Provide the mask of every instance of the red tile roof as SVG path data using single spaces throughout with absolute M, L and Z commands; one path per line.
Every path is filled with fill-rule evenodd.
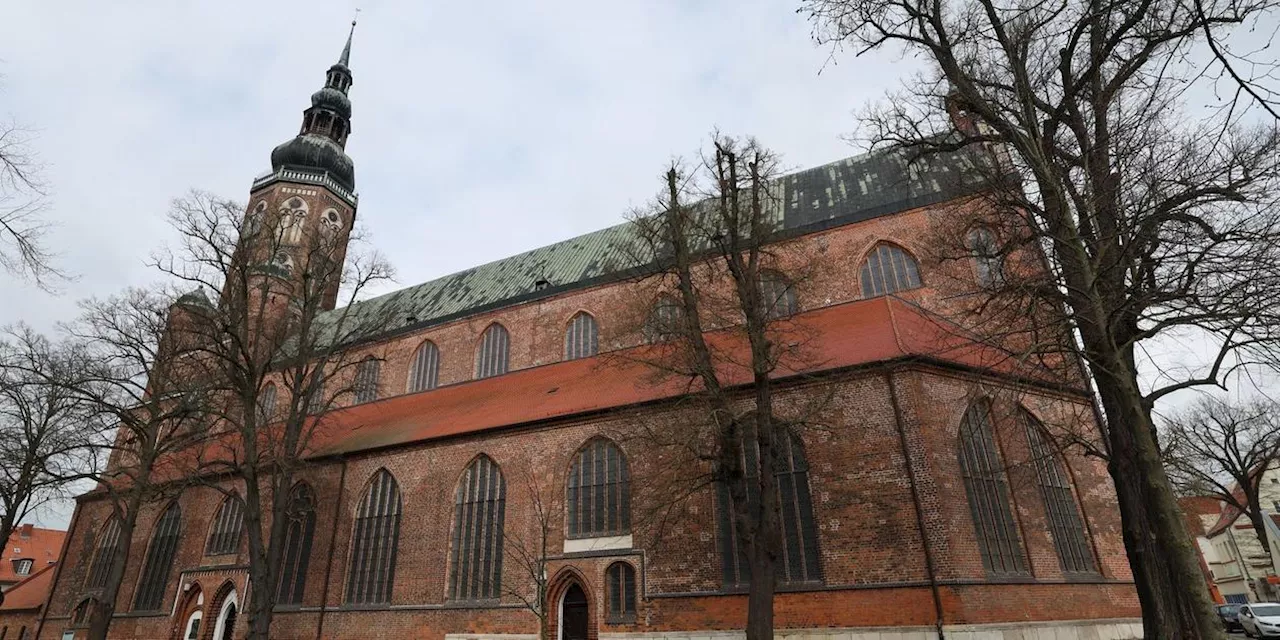
M 0 612 L 15 611 L 37 609 L 44 604 L 52 586 L 56 562 L 40 568 L 25 579 L 4 592 L 4 601 L 0 608 Z
M 351 452 L 452 436 L 570 416 L 678 396 L 691 390 L 688 378 L 656 378 L 652 362 L 659 358 L 662 345 L 652 345 L 586 358 L 519 370 L 500 376 L 390 398 L 333 412 L 317 427 L 313 441 L 316 456 Z M 832 306 L 797 315 L 776 339 L 798 344 L 795 355 L 784 357 L 775 375 L 780 378 L 915 356 L 937 359 L 972 367 L 990 368 L 1051 381 L 1046 371 L 1018 366 L 1007 354 L 985 347 L 961 335 L 958 328 L 931 316 L 919 307 L 891 296 Z M 740 332 L 718 331 L 707 335 L 724 362 L 747 362 L 745 342 Z M 722 380 L 727 384 L 741 384 L 750 381 L 748 368 L 727 364 L 722 367 Z
M 12 532 L 8 542 L 0 553 L 0 584 L 11 584 L 28 578 L 28 575 L 18 575 L 14 570 L 14 560 L 29 559 L 33 561 L 31 572 L 36 572 L 58 560 L 66 533 L 61 530 L 34 527 L 30 525 L 21 525 Z

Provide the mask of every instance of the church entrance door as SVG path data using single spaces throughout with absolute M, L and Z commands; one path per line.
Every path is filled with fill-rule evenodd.
M 561 614 L 561 640 L 587 640 L 588 634 L 588 604 L 586 595 L 580 585 L 574 583 L 567 590 L 562 601 Z

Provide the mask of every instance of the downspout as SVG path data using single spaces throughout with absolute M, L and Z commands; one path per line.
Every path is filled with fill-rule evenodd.
M 904 423 L 903 415 L 894 383 L 893 371 L 889 370 L 883 375 L 889 390 L 889 395 L 909 482 L 909 486 L 916 517 L 917 526 L 921 536 L 926 572 L 930 585 L 935 612 L 935 626 L 938 640 L 946 640 L 943 628 L 944 613 L 933 555 L 925 522 L 914 467 L 912 463 Z
M 336 531 L 344 498 L 345 486 L 345 479 L 347 468 L 347 459 L 342 457 L 339 486 L 335 503 L 334 513 L 330 536 L 330 543 L 326 561 L 321 603 L 317 624 L 316 639 L 322 640 L 324 620 L 328 605 L 327 603 L 334 551 L 336 547 Z
M 54 568 L 54 573 L 49 591 L 42 606 L 32 638 L 39 638 L 48 614 L 51 603 L 59 581 L 62 570 L 66 563 L 68 550 L 80 516 L 82 504 L 78 500 L 64 540 L 57 564 Z

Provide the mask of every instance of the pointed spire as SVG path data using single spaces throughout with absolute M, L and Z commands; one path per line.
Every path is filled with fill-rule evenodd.
M 348 68 L 353 35 L 357 20 L 353 18 L 349 35 L 339 59 L 338 64 Z M 359 11 L 357 8 L 357 17 Z

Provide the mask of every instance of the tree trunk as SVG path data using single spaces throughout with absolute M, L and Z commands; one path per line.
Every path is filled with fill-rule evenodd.
M 1096 367 L 1098 392 L 1108 417 L 1107 434 L 1111 442 L 1110 472 L 1117 489 L 1127 552 L 1143 608 L 1144 637 L 1150 640 L 1222 639 L 1224 635 L 1218 626 L 1193 543 L 1187 532 L 1173 491 L 1164 470 L 1150 415 L 1138 391 L 1136 375 L 1118 358 L 1110 358 L 1110 366 Z
M 772 640 L 774 616 L 773 605 L 776 581 L 776 562 L 763 547 L 767 545 L 756 544 L 750 557 L 751 575 L 748 596 L 748 612 L 745 633 L 746 640 Z
M 1271 549 L 1269 543 L 1269 537 L 1264 519 L 1267 517 L 1263 512 L 1257 490 L 1254 490 L 1248 498 L 1248 515 L 1258 540 L 1264 552 L 1269 556 L 1271 555 Z M 1258 481 L 1262 480 L 1259 476 Z
M 263 498 L 256 470 L 249 469 L 244 473 L 245 483 L 245 518 L 244 523 L 248 545 L 248 569 L 250 584 L 247 611 L 248 621 L 246 638 L 250 640 L 265 640 L 269 638 L 275 603 L 275 584 L 278 562 L 273 562 L 272 551 L 280 548 L 275 539 L 275 530 L 280 523 L 280 518 L 271 517 L 270 528 L 265 539 L 263 533 Z M 272 504 L 272 512 L 276 513 L 274 503 L 278 496 L 273 492 L 269 499 Z
M 136 519 L 141 500 L 133 497 L 126 508 L 125 516 L 121 518 L 120 528 L 115 556 L 102 592 L 98 598 L 98 605 L 91 609 L 87 636 L 89 640 L 106 640 L 109 631 L 125 569 L 130 556 L 133 537 L 136 525 Z

